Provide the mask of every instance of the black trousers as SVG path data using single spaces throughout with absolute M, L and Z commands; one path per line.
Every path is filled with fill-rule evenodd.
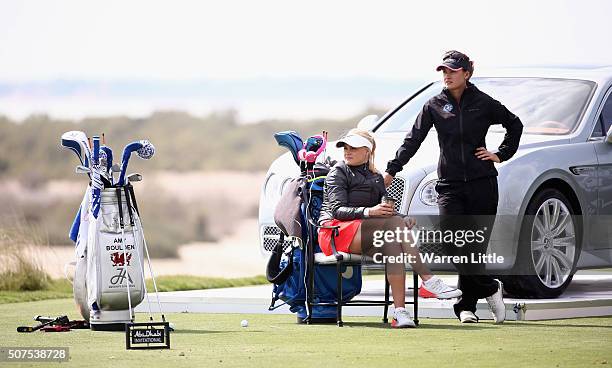
M 478 299 L 490 296 L 498 290 L 498 284 L 485 270 L 485 264 L 481 262 L 470 262 L 474 259 L 479 260 L 479 255 L 486 253 L 498 206 L 498 186 L 496 177 L 485 177 L 466 182 L 437 182 L 436 187 L 440 217 L 440 226 L 442 231 L 452 230 L 457 234 L 467 231 L 480 231 L 481 237 L 469 242 L 444 243 L 444 248 L 447 254 L 467 257 L 469 263 L 454 263 L 459 275 L 459 281 L 458 288 L 462 290 L 463 295 L 453 307 L 458 318 L 461 311 L 468 311 L 475 312 Z

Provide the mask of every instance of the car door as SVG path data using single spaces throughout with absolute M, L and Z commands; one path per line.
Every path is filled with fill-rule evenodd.
M 598 249 L 607 248 L 612 248 L 612 143 L 607 142 L 606 135 L 612 124 L 612 87 L 606 93 L 605 99 L 600 111 L 595 129 L 592 138 L 598 162 L 597 169 L 598 184 L 597 188 L 598 192 L 597 208 L 598 208 L 596 237 L 591 241 Z

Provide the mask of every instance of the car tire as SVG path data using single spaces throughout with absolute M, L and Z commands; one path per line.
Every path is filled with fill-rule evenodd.
M 580 254 L 581 246 L 582 226 L 571 203 L 561 191 L 553 188 L 546 188 L 537 192 L 528 204 L 522 223 L 518 247 L 517 259 L 510 275 L 500 276 L 504 283 L 505 292 L 511 296 L 525 298 L 555 298 L 561 295 L 570 283 L 576 270 L 576 265 Z

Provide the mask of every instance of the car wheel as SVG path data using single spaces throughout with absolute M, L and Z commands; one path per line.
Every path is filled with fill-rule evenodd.
M 531 298 L 555 298 L 562 294 L 571 281 L 575 271 L 581 248 L 581 225 L 575 216 L 575 212 L 571 204 L 564 194 L 557 189 L 547 188 L 538 192 L 532 199 L 527 207 L 521 228 L 517 259 L 511 276 L 503 276 L 504 286 L 507 293 L 513 296 Z

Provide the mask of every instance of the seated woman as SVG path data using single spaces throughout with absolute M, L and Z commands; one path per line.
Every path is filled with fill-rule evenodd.
M 433 275 L 426 266 L 422 264 L 417 249 L 413 244 L 404 242 L 399 239 L 389 242 L 378 248 L 373 245 L 373 231 L 412 228 L 415 224 L 414 219 L 406 219 L 396 215 L 393 205 L 388 203 L 380 203 L 386 192 L 382 175 L 374 167 L 375 140 L 370 133 L 363 130 L 353 129 L 345 137 L 338 141 L 337 146 L 344 148 L 344 160 L 336 164 L 328 174 L 325 183 L 323 201 L 319 223 L 328 226 L 340 226 L 339 235 L 335 239 L 336 251 L 373 256 L 377 253 L 382 253 L 382 259 L 401 257 L 414 260 L 411 266 L 423 280 L 422 287 L 439 299 L 448 299 L 461 296 L 461 291 L 447 285 L 439 278 Z M 395 310 L 391 327 L 416 327 L 410 315 L 405 308 L 405 263 L 393 263 L 388 260 L 387 269 Z M 331 255 L 331 229 L 320 228 L 318 236 L 319 244 L 325 255 Z

